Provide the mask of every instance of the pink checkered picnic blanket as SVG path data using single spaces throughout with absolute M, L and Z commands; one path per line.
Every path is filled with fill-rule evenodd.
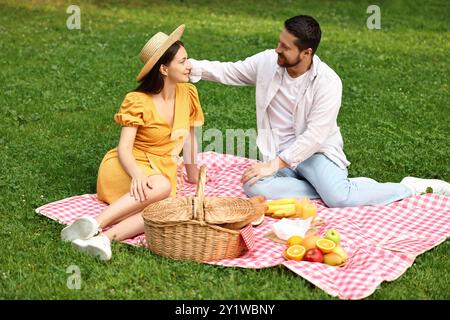
M 450 197 L 432 194 L 413 197 L 384 206 L 369 206 L 353 208 L 328 208 L 320 201 L 316 201 L 318 208 L 318 217 L 327 223 L 318 229 L 321 234 L 328 228 L 336 228 L 341 234 L 341 243 L 348 255 L 348 262 L 342 267 L 334 267 L 319 263 L 286 261 L 280 253 L 285 249 L 285 245 L 274 242 L 265 236 L 271 231 L 271 225 L 278 220 L 266 217 L 264 223 L 253 229 L 254 237 L 253 249 L 238 258 L 209 262 L 217 265 L 258 269 L 282 264 L 331 295 L 344 299 L 360 299 L 371 295 L 383 281 L 392 281 L 400 277 L 413 262 L 418 255 L 445 241 L 450 235 Z M 209 152 L 200 154 L 200 163 L 206 165 L 208 177 L 205 196 L 226 196 L 245 197 L 239 182 L 243 169 L 255 162 L 254 160 Z M 107 206 L 97 201 L 96 196 L 87 194 L 57 201 L 38 208 L 37 212 L 66 225 L 82 215 L 96 216 Z M 179 195 L 195 194 L 195 186 L 184 182 Z M 144 234 L 123 242 L 132 245 L 142 245 L 145 239 Z M 181 177 L 181 170 L 179 170 L 179 180 Z

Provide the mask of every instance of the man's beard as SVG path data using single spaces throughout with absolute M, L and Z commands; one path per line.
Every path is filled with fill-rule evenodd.
M 297 60 L 295 63 L 288 63 L 285 57 L 278 55 L 278 59 L 277 62 L 279 66 L 287 68 L 290 68 L 295 66 L 302 62 L 302 58 L 301 60 L 299 56 Z M 284 63 L 280 63 L 279 61 L 280 57 L 282 57 L 284 61 Z

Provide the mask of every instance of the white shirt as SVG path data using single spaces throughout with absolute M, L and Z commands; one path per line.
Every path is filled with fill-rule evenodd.
M 294 108 L 295 128 L 295 141 L 286 149 L 279 154 L 280 158 L 293 168 L 316 153 L 323 153 L 341 168 L 345 168 L 350 164 L 343 151 L 343 140 L 337 122 L 338 113 L 341 105 L 342 85 L 340 78 L 329 66 L 320 60 L 318 56 L 314 55 L 312 65 L 305 80 L 306 82 L 304 88 L 298 92 L 298 102 Z M 282 75 L 285 69 L 277 64 L 277 55 L 274 49 L 269 49 L 237 62 L 224 62 L 189 59 L 193 67 L 191 74 L 191 81 L 195 83 L 201 79 L 219 82 L 223 84 L 234 85 L 256 85 L 256 95 L 257 145 L 263 157 L 264 163 L 277 158 L 276 145 L 276 138 L 270 126 L 269 116 L 267 110 L 270 103 L 278 91 L 282 83 Z
M 306 81 L 308 71 L 298 77 L 293 78 L 288 74 L 287 69 L 284 69 L 281 86 L 270 103 L 267 111 L 271 128 L 274 132 L 274 134 L 277 138 L 278 146 L 276 146 L 276 151 L 279 152 L 284 150 L 292 144 L 296 140 L 294 117 L 294 111 L 299 99 L 299 95 Z

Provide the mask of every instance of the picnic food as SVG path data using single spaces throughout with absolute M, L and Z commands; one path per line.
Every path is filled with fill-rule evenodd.
M 313 203 L 307 203 L 309 204 L 305 204 L 302 209 L 302 217 L 306 219 L 306 218 L 310 217 L 314 217 L 316 214 L 317 208 L 316 210 L 316 205 Z
M 309 198 L 305 197 L 299 200 L 295 198 L 287 198 L 265 201 L 265 205 L 267 206 L 266 214 L 274 218 L 303 218 L 314 217 L 317 211 L 316 206 Z
M 331 252 L 324 255 L 323 262 L 328 265 L 335 266 L 337 266 L 343 264 L 344 260 L 340 255 L 334 252 Z
M 347 255 L 344 250 L 340 245 L 338 245 L 333 249 L 332 253 L 333 252 L 339 255 L 340 255 L 344 262 L 347 260 Z
M 316 247 L 326 254 L 326 253 L 330 253 L 336 246 L 336 244 L 332 241 L 331 240 L 322 238 L 316 241 Z
M 315 232 L 308 235 L 303 239 L 298 235 L 291 236 L 286 242 L 287 248 L 282 254 L 286 259 L 290 260 L 316 262 L 324 263 L 331 266 L 341 266 L 347 261 L 347 255 L 342 246 L 327 238 L 326 237 L 331 235 L 336 241 L 340 242 L 340 236 L 338 231 L 334 229 L 330 229 L 325 233 L 324 237 L 319 237 Z M 302 255 L 300 251 L 292 250 L 290 251 L 290 255 L 288 255 L 288 250 L 293 247 L 298 249 L 296 250 L 305 249 Z M 298 260 L 301 255 L 302 259 Z
M 340 235 L 338 231 L 334 229 L 329 229 L 325 234 L 325 238 L 330 240 L 334 242 L 337 245 L 339 245 L 340 241 Z
M 293 245 L 289 247 L 288 247 L 285 252 L 286 257 L 290 260 L 301 261 L 303 258 L 306 251 L 304 247 L 300 245 Z
M 289 247 L 293 245 L 301 245 L 303 242 L 303 238 L 301 236 L 297 235 L 292 235 L 287 241 L 288 248 Z
M 323 255 L 321 251 L 319 249 L 315 248 L 307 251 L 306 252 L 304 256 L 304 260 L 306 261 L 315 262 L 323 262 Z
M 274 213 L 278 211 L 289 213 L 293 212 L 294 214 L 296 213 L 295 209 L 295 205 L 294 203 L 286 204 L 273 204 L 270 202 L 266 205 L 268 205 L 268 208 L 267 212 L 270 213 Z
M 307 250 L 311 249 L 316 248 L 316 242 L 321 238 L 318 236 L 313 235 L 305 238 L 302 244 L 305 248 Z

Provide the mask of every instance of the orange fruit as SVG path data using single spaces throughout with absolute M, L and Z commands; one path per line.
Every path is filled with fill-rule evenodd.
M 286 257 L 290 260 L 301 261 L 306 251 L 304 247 L 300 245 L 293 245 L 289 247 L 285 252 Z
M 306 237 L 305 238 L 302 244 L 305 248 L 307 250 L 311 249 L 316 248 L 316 242 L 321 238 L 315 235 L 311 235 Z
M 320 239 L 316 241 L 316 246 L 324 253 L 328 253 L 332 251 L 336 246 L 336 244 L 332 241 L 328 239 Z
M 288 248 L 289 247 L 293 245 L 301 245 L 303 243 L 303 239 L 302 237 L 297 235 L 292 235 L 287 241 Z

